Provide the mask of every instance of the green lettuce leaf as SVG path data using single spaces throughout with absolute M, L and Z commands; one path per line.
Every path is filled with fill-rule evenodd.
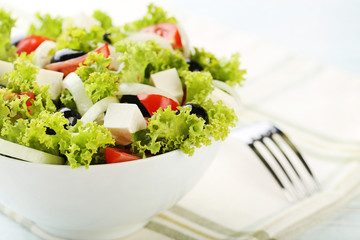
M 93 157 L 96 157 L 100 150 L 107 146 L 111 146 L 115 144 L 114 140 L 111 135 L 110 131 L 102 126 L 97 124 L 93 122 L 90 122 L 84 125 L 81 121 L 78 121 L 76 125 L 68 130 L 71 131 L 71 136 L 70 141 L 60 143 L 60 150 L 62 154 L 66 155 L 69 164 L 72 168 L 76 168 L 83 165 L 88 168 L 92 161 Z
M 20 118 L 14 122 L 10 121 L 12 120 L 7 119 L 3 121 L 3 125 L 1 129 L 0 130 L 0 137 L 6 140 L 23 145 L 24 145 L 22 138 L 25 134 L 26 129 L 29 123 L 29 120 Z
M 71 93 L 68 89 L 63 89 L 60 96 L 60 101 L 63 106 L 72 109 L 77 109 L 77 106 L 75 101 Z
M 165 11 L 160 7 L 156 6 L 153 4 L 149 4 L 147 9 L 147 13 L 144 16 L 144 17 L 140 19 L 126 24 L 122 26 L 110 28 L 108 32 L 111 33 L 110 39 L 114 42 L 116 42 L 123 39 L 128 36 L 132 33 L 137 32 L 143 28 L 160 23 L 177 23 L 177 20 L 173 17 L 169 17 L 166 11 Z
M 85 125 L 79 120 L 75 126 L 66 128 L 63 126 L 69 124 L 69 121 L 60 113 L 51 113 L 43 111 L 37 117 L 30 120 L 20 118 L 13 122 L 8 117 L 1 121 L 2 127 L 0 133 L 1 138 L 26 146 L 55 155 L 63 154 L 67 157 L 68 163 L 72 169 L 84 165 L 87 169 L 91 163 L 93 158 L 105 147 L 114 145 L 114 141 L 109 131 L 102 126 L 98 125 L 94 122 L 90 122 Z M 9 114 L 0 112 L 2 114 Z
M 195 147 L 199 147 L 211 144 L 211 138 L 217 141 L 220 140 L 224 140 L 230 132 L 230 128 L 235 126 L 235 121 L 238 119 L 233 110 L 228 108 L 220 101 L 215 103 L 211 100 L 207 100 L 201 106 L 207 111 L 209 119 L 209 124 L 205 124 L 205 120 L 196 116 L 195 114 L 190 114 L 190 109 L 185 107 L 178 107 L 179 111 L 172 111 L 170 107 L 164 110 L 160 109 L 149 119 L 148 128 L 137 132 L 133 135 L 131 148 L 134 153 L 139 155 L 145 157 L 146 153 L 157 154 L 163 153 L 179 149 L 190 156 L 194 153 Z
M 203 145 L 209 145 L 211 141 L 207 131 L 204 131 L 205 119 L 199 118 L 195 114 L 190 114 L 190 109 L 179 107 L 179 112 L 173 111 L 169 107 L 163 111 L 161 108 L 149 119 L 148 125 L 148 129 L 144 131 L 144 130 L 133 135 L 132 151 L 144 157 L 146 152 L 148 151 L 152 154 L 164 153 L 178 149 L 190 155 L 194 154 L 195 147 L 199 147 Z
M 130 23 L 125 24 L 123 27 L 125 31 L 126 32 L 130 32 L 130 33 L 139 31 L 143 28 L 160 23 L 166 23 L 164 22 L 171 23 L 177 23 L 177 20 L 173 17 L 169 17 L 167 16 L 167 12 L 165 11 L 160 7 L 158 7 L 153 4 L 149 4 L 148 7 L 147 12 L 143 18 Z
M 84 63 L 76 71 L 76 73 L 82 80 L 88 96 L 94 103 L 106 97 L 110 96 L 114 96 L 114 92 L 118 90 L 119 77 L 115 72 L 109 71 L 107 67 L 113 59 L 109 58 L 105 58 L 103 54 L 91 52 Z
M 37 117 L 30 120 L 21 118 L 15 121 L 14 123 L 6 122 L 3 127 L 1 131 L 1 135 L 4 139 L 26 146 L 55 155 L 59 155 L 59 146 L 60 142 L 64 142 L 69 140 L 70 134 L 64 127 L 65 124 L 68 124 L 68 120 L 60 113 L 51 114 L 43 110 Z M 46 134 L 48 131 L 52 131 L 55 133 L 52 135 Z
M 103 43 L 103 35 L 105 34 L 105 30 L 100 26 L 96 25 L 91 27 L 90 31 L 88 32 L 83 28 L 74 27 L 70 24 L 66 29 L 57 39 L 57 50 L 65 48 L 69 48 L 75 50 L 79 50 L 87 53 L 97 48 L 98 43 Z
M 57 113 L 51 114 L 47 112 L 41 112 L 37 119 L 32 119 L 26 129 L 23 137 L 22 138 L 23 145 L 56 155 L 59 155 L 59 145 L 70 140 L 70 133 L 64 127 L 64 125 L 69 123 L 67 119 L 61 113 Z M 46 134 L 52 131 L 53 135 Z
M 4 96 L 3 91 L 5 89 L 0 89 L 0 130 L 1 130 L 6 121 L 9 119 L 10 111 L 6 104 L 6 101 L 3 96 Z
M 202 107 L 206 110 L 209 118 L 209 124 L 205 126 L 206 133 L 217 141 L 220 140 L 225 140 L 229 133 L 231 128 L 235 126 L 238 119 L 233 109 L 227 107 L 220 101 L 215 103 L 211 100 L 208 100 L 202 103 Z
M 43 110 L 47 110 L 51 112 L 56 111 L 56 107 L 50 97 L 50 94 L 48 90 L 50 86 L 48 85 L 44 85 L 41 87 L 39 87 L 36 81 L 37 75 L 39 71 L 39 68 L 32 64 L 31 59 L 33 55 L 31 54 L 27 56 L 22 52 L 21 56 L 16 59 L 14 63 L 14 70 L 6 73 L 3 75 L 2 79 L 7 82 L 7 88 L 11 91 L 19 94 L 23 92 L 32 92 L 35 96 L 35 100 L 33 106 L 28 108 L 34 113 L 35 113 L 34 117 Z
M 29 112 L 35 109 L 33 107 L 30 111 L 28 111 L 29 107 L 25 104 L 29 97 L 26 95 L 20 95 L 18 96 L 9 90 L 7 89 L 0 89 L 0 98 L 1 118 L 3 121 L 8 120 L 14 121 L 19 118 L 32 118 L 37 117 L 33 114 L 29 114 L 31 113 Z
M 36 13 L 36 17 L 39 22 L 39 25 L 31 24 L 29 29 L 28 31 L 28 35 L 38 35 L 50 38 L 50 39 L 55 40 L 61 35 L 62 31 L 63 18 L 62 18 L 58 16 L 53 18 L 50 14 L 40 15 L 40 13 Z
M 184 83 L 186 87 L 186 102 L 189 103 L 196 103 L 201 105 L 206 99 L 207 97 L 214 89 L 212 82 L 213 79 L 210 73 L 206 72 L 192 72 L 187 70 L 179 72 L 180 77 Z
M 93 13 L 93 17 L 100 22 L 101 27 L 106 30 L 112 27 L 113 27 L 112 21 L 111 17 L 110 17 L 105 13 L 99 10 L 97 10 Z
M 0 89 L 0 130 L 2 129 L 6 122 L 10 121 L 14 121 L 19 118 L 26 118 L 29 113 L 28 113 L 27 109 L 26 104 L 23 104 L 26 97 L 21 98 L 23 99 L 17 97 L 17 96 L 7 89 Z
M 39 71 L 39 68 L 32 64 L 31 59 L 32 54 L 28 56 L 24 52 L 14 63 L 14 70 L 6 73 L 3 75 L 2 79 L 7 82 L 7 88 L 14 92 L 18 93 L 32 91 L 40 92 L 40 88 L 37 84 L 35 80 Z
M 16 47 L 11 45 L 11 30 L 14 25 L 16 20 L 12 18 L 11 17 L 11 13 L 7 12 L 2 9 L 0 9 L 0 60 L 9 61 L 13 61 L 16 57 Z
M 165 49 L 161 47 L 153 41 L 139 42 L 134 42 L 125 40 L 117 43 L 115 47 L 116 47 L 116 51 L 122 53 L 123 55 L 119 57 L 119 61 L 122 61 L 124 65 L 119 74 L 121 82 L 135 82 L 149 84 L 150 80 L 150 74 L 165 70 L 172 68 L 175 68 L 179 71 L 188 69 L 187 64 L 183 57 L 178 52 L 174 52 L 170 49 Z
M 244 79 L 244 75 L 246 72 L 246 70 L 242 70 L 238 67 L 240 67 L 239 57 L 241 56 L 237 53 L 233 54 L 229 60 L 224 58 L 218 59 L 211 53 L 207 52 L 203 49 L 194 48 L 195 52 L 191 54 L 190 59 L 195 61 L 199 63 L 204 69 L 204 71 L 209 71 L 213 77 L 213 79 L 223 81 L 231 86 L 234 86 L 238 84 L 241 85 Z

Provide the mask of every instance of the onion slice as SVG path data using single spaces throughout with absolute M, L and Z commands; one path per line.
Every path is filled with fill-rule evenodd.
M 93 104 L 92 102 L 87 95 L 84 85 L 82 81 L 78 75 L 73 72 L 66 76 L 66 77 L 63 81 L 63 88 L 65 88 L 69 90 L 73 97 L 76 103 L 78 110 L 81 115 L 84 115 L 87 111 Z
M 213 80 L 213 84 L 216 88 L 217 87 L 222 90 L 227 92 L 234 98 L 238 105 L 239 108 L 241 104 L 241 99 L 239 95 L 235 89 L 230 86 L 226 83 L 218 80 Z
M 52 164 L 64 164 L 64 158 L 41 151 L 21 145 L 5 140 L 0 138 L 0 154 L 22 160 L 35 163 Z
M 158 88 L 149 85 L 137 83 L 120 83 L 118 86 L 119 91 L 114 94 L 119 95 L 129 95 L 148 94 L 156 94 L 164 96 L 170 98 L 179 104 L 179 101 L 173 96 L 169 93 Z
M 191 54 L 190 51 L 190 42 L 188 36 L 185 31 L 181 25 L 177 24 L 177 27 L 180 35 L 181 41 L 183 48 L 183 57 L 185 58 L 189 58 Z
M 107 110 L 109 104 L 112 103 L 117 103 L 119 102 L 117 98 L 113 97 L 107 97 L 103 99 L 94 104 L 90 109 L 82 116 L 81 121 L 85 124 L 89 122 L 94 121 L 103 113 Z

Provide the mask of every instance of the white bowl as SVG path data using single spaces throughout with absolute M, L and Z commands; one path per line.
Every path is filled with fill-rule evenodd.
M 190 157 L 178 150 L 146 159 L 114 164 L 94 165 L 88 169 L 82 168 L 71 170 L 69 166 L 61 165 L 52 165 L 31 163 L 0 156 L 0 202 L 17 213 L 33 221 L 43 230 L 55 236 L 74 239 L 84 239 L 88 240 L 95 239 L 113 239 L 125 236 L 139 230 L 148 223 L 150 219 L 161 211 L 170 208 L 191 189 L 200 178 L 213 160 L 220 143 L 213 141 L 213 145 L 196 149 L 194 156 Z

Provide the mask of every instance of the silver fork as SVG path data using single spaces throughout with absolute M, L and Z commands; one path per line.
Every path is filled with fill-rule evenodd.
M 290 202 L 301 199 L 315 192 L 320 190 L 320 185 L 309 166 L 295 146 L 290 140 L 279 128 L 268 122 L 259 122 L 250 124 L 235 131 L 233 136 L 247 144 L 262 162 L 273 177 L 284 193 L 286 197 Z

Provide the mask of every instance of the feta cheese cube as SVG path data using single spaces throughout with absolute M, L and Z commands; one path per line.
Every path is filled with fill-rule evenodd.
M 175 68 L 174 68 L 166 70 L 151 75 L 151 79 L 155 87 L 167 92 L 174 96 L 178 101 L 180 103 L 182 103 L 183 95 L 182 83 Z
M 52 100 L 56 100 L 60 95 L 62 90 L 62 85 L 63 75 L 65 74 L 58 72 L 49 70 L 41 69 L 40 68 L 36 81 L 37 83 L 40 87 L 46 84 L 50 85 L 50 87 L 48 91 L 51 93 L 51 98 Z
M 126 145 L 131 143 L 132 134 L 138 131 L 146 128 L 146 122 L 141 112 L 136 104 L 112 103 L 110 103 L 107 110 L 104 120 L 104 127 L 108 129 L 111 133 L 117 144 Z

